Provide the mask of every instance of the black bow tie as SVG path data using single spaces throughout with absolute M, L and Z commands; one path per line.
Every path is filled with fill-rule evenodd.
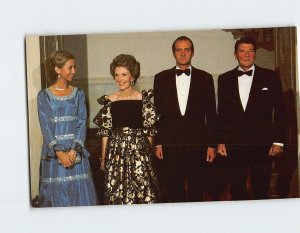
M 245 72 L 240 70 L 237 71 L 238 76 L 241 76 L 245 74 L 249 76 L 253 75 L 252 74 L 252 71 L 254 70 L 249 70 Z
M 188 77 L 190 74 L 190 69 L 180 70 L 181 69 L 176 69 L 176 75 L 179 76 L 183 74 L 184 72 Z

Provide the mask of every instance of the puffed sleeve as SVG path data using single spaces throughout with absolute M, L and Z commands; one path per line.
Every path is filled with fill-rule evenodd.
M 100 105 L 104 105 L 103 108 L 100 109 L 98 113 L 93 120 L 93 121 L 99 128 L 98 132 L 97 133 L 98 136 L 105 137 L 109 136 L 109 134 L 112 128 L 112 124 L 111 107 L 111 102 L 107 97 L 105 94 L 104 96 L 103 96 L 97 100 Z
M 152 89 L 142 90 L 143 102 L 143 132 L 148 136 L 154 136 L 157 134 L 157 130 L 155 126 L 157 121 L 159 120 L 159 115 L 157 111 L 157 109 L 151 101 L 150 101 L 154 94 L 153 90 Z
M 52 116 L 51 113 L 51 109 L 49 99 L 45 90 L 43 90 L 38 93 L 37 100 L 39 121 L 44 141 L 45 144 L 48 148 L 46 154 L 42 154 L 42 158 L 46 158 L 46 156 L 55 157 L 55 151 L 58 150 L 65 150 L 66 148 L 57 141 L 54 134 L 52 122 L 50 120 Z

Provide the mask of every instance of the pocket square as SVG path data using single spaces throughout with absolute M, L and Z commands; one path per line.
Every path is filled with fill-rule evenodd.
M 267 89 L 269 88 L 265 87 L 260 90 L 264 91 L 269 90 Z

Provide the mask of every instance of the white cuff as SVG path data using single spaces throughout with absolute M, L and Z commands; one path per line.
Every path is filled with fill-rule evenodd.
M 273 145 L 277 145 L 283 147 L 285 145 L 282 143 L 274 142 Z

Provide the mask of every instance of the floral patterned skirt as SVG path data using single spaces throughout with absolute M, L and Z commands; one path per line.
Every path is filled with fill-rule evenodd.
M 154 203 L 159 202 L 159 187 L 156 173 L 153 162 L 153 157 L 151 146 L 147 136 L 143 133 L 141 129 L 133 129 L 126 127 L 116 129 L 112 130 L 107 142 L 106 153 L 105 176 L 105 183 L 104 204 L 131 204 Z

